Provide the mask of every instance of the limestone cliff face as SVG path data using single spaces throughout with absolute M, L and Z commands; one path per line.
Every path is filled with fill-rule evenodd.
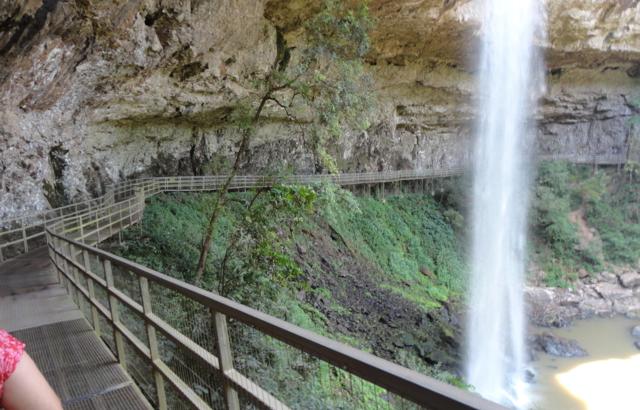
M 282 31 L 289 43 L 296 43 L 300 24 L 316 9 L 319 0 L 0 0 L 0 218 L 102 192 L 106 184 L 138 174 L 186 174 L 222 171 L 235 151 L 236 135 L 228 126 L 228 115 L 233 104 L 250 93 L 247 83 L 264 75 L 276 57 L 276 30 Z M 343 170 L 368 170 L 444 166 L 463 162 L 469 150 L 474 113 L 474 58 L 480 25 L 480 0 L 371 0 L 370 8 L 377 20 L 368 67 L 376 82 L 378 101 L 376 121 L 363 135 L 344 135 L 335 150 Z M 639 131 L 629 121 L 640 93 L 640 2 L 636 0 L 547 0 L 546 7 L 549 23 L 549 38 L 538 40 L 548 62 L 547 91 L 539 116 L 539 145 L 542 152 L 593 154 L 622 152 Z M 252 155 L 243 168 L 248 171 L 290 166 L 309 172 L 314 164 L 305 143 L 304 127 L 273 114 L 261 127 L 251 147 Z

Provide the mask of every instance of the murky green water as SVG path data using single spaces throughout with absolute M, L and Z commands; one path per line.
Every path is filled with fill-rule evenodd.
M 532 389 L 536 400 L 533 409 L 548 410 L 640 410 L 640 351 L 634 347 L 630 331 L 633 326 L 640 324 L 640 320 L 631 320 L 623 318 L 593 319 L 576 322 L 570 329 L 536 329 L 536 331 L 549 331 L 558 336 L 574 339 L 590 354 L 586 358 L 559 358 L 541 354 L 533 366 L 537 374 L 537 382 Z

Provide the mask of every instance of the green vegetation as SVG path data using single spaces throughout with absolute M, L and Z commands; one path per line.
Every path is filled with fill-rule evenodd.
M 594 171 L 592 167 L 575 165 L 564 162 L 547 162 L 540 165 L 533 206 L 532 220 L 535 260 L 546 273 L 545 281 L 551 286 L 567 287 L 576 277 L 580 268 L 592 273 L 610 264 L 623 265 L 637 265 L 640 261 L 640 184 L 612 170 L 602 169 Z
M 300 326 L 383 356 L 450 383 L 465 386 L 450 370 L 454 362 L 456 331 L 439 318 L 438 307 L 455 302 L 463 288 L 464 267 L 454 231 L 441 206 L 428 196 L 414 195 L 390 197 L 385 200 L 356 196 L 332 185 L 308 186 L 279 186 L 268 189 L 230 194 L 220 214 L 205 275 L 199 282 L 193 272 L 193 260 L 198 257 L 202 226 L 210 210 L 210 194 L 162 194 L 148 200 L 142 224 L 126 231 L 124 244 L 117 251 L 130 259 L 175 277 L 192 282 Z M 349 393 L 353 380 L 347 373 L 334 369 L 241 324 L 232 322 L 230 326 L 238 369 L 296 408 L 365 408 L 385 404 L 388 395 L 380 388 L 364 383 L 355 396 Z M 171 316 L 170 323 L 184 324 L 183 334 L 191 334 L 190 326 L 195 326 L 186 313 L 195 311 L 193 307 L 182 309 L 183 301 L 166 296 L 164 314 Z M 384 318 L 390 307 L 399 310 L 391 326 L 374 319 L 374 324 L 384 331 L 373 332 L 360 326 L 371 318 Z M 358 305 L 363 299 L 371 311 L 359 313 Z M 357 300 L 352 293 L 354 283 L 362 287 Z M 317 404 L 310 397 L 319 398 Z
M 363 130 L 369 127 L 368 118 L 373 104 L 371 81 L 363 68 L 363 61 L 369 49 L 369 31 L 373 25 L 366 0 L 346 2 L 339 0 L 323 0 L 317 13 L 300 27 L 303 41 L 295 47 L 288 46 L 282 33 L 277 30 L 277 56 L 270 69 L 263 78 L 253 78 L 244 86 L 251 91 L 245 100 L 240 101 L 229 116 L 232 125 L 238 129 L 242 137 L 227 179 L 223 185 L 213 197 L 209 219 L 203 225 L 204 233 L 197 264 L 196 279 L 200 280 L 204 275 L 211 243 L 230 184 L 248 153 L 250 142 L 266 110 L 271 114 L 282 115 L 294 123 L 306 123 L 311 134 L 308 142 L 313 153 L 316 171 L 338 172 L 334 158 L 327 151 L 326 145 L 348 131 Z M 280 171 L 275 169 L 266 171 Z
M 324 189 L 323 217 L 340 236 L 351 249 L 379 268 L 384 275 L 384 285 L 427 309 L 439 307 L 441 302 L 446 302 L 451 294 L 458 295 L 463 290 L 464 264 L 453 228 L 441 209 L 431 197 L 420 195 L 407 195 L 391 197 L 382 201 L 369 197 L 355 198 L 348 192 L 328 187 Z
M 300 326 L 386 358 L 455 385 L 467 387 L 452 371 L 457 363 L 459 332 L 446 316 L 465 290 L 465 217 L 463 186 L 464 180 L 457 179 L 439 193 L 437 200 L 428 195 L 406 194 L 384 198 L 358 197 L 333 185 L 301 186 L 276 186 L 255 191 L 230 193 L 219 215 L 204 276 L 198 279 L 193 272 L 193 260 L 198 257 L 203 225 L 211 211 L 211 194 L 163 194 L 149 199 L 142 224 L 125 232 L 125 243 L 118 251 L 127 257 L 168 274 L 199 285 Z M 532 258 L 545 272 L 547 285 L 569 287 L 581 269 L 595 271 L 613 264 L 637 264 L 640 256 L 640 183 L 612 170 L 593 171 L 592 167 L 557 162 L 542 164 L 536 185 L 532 213 Z M 385 391 L 365 383 L 355 396 L 350 391 L 353 380 L 347 373 L 331 367 L 239 323 L 230 323 L 237 369 L 295 408 L 365 408 L 384 404 L 389 398 Z M 189 334 L 194 323 L 185 312 L 195 311 L 167 295 L 165 315 L 172 315 L 171 323 L 184 323 L 183 333 Z
M 285 286 L 295 287 L 302 272 L 290 256 L 291 239 L 304 215 L 311 212 L 316 193 L 312 189 L 305 187 L 276 186 L 270 189 L 231 195 L 227 206 L 223 208 L 211 248 L 212 255 L 207 272 L 213 272 L 203 278 L 201 286 L 244 303 L 255 305 L 263 300 L 270 300 Z M 144 218 L 138 230 L 131 230 L 126 233 L 127 240 L 121 252 L 130 258 L 145 265 L 187 281 L 194 282 L 193 262 L 198 256 L 201 234 L 200 228 L 206 219 L 210 204 L 209 195 L 173 195 L 169 194 L 152 198 L 146 208 Z
M 212 256 L 201 284 L 206 288 L 257 308 L 261 300 L 271 300 L 285 289 L 292 291 L 308 290 L 303 271 L 296 258 L 296 244 L 309 245 L 309 232 L 318 232 L 328 226 L 354 258 L 366 265 L 382 286 L 390 289 L 428 311 L 461 294 L 463 289 L 465 266 L 451 222 L 443 214 L 443 210 L 431 197 L 420 195 L 398 196 L 380 200 L 369 197 L 358 197 L 331 184 L 313 188 L 305 186 L 276 186 L 270 189 L 243 193 L 233 193 L 222 212 L 211 249 Z M 141 225 L 125 233 L 125 242 L 119 253 L 140 263 L 184 280 L 195 282 L 192 261 L 197 258 L 200 241 L 199 227 L 206 219 L 210 194 L 181 195 L 165 194 L 149 199 Z M 320 288 L 313 291 L 330 300 L 330 290 Z M 309 318 L 301 317 L 300 322 L 307 322 Z M 346 308 L 336 305 L 335 310 Z

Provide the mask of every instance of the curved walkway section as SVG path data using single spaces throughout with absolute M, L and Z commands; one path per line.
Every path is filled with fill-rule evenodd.
M 4 250 L 4 258 L 18 257 L 0 266 L 0 325 L 15 331 L 28 342 L 59 393 L 70 407 L 79 404 L 117 408 L 113 397 L 131 400 L 130 408 L 148 405 L 158 408 L 266 408 L 273 409 L 310 408 L 299 403 L 287 403 L 289 396 L 267 376 L 273 370 L 290 375 L 285 391 L 305 393 L 317 408 L 365 408 L 502 409 L 498 405 L 395 364 L 321 336 L 96 248 L 98 244 L 141 220 L 147 198 L 161 192 L 216 191 L 224 184 L 226 176 L 194 176 L 186 177 L 143 178 L 115 185 L 102 197 L 10 221 L 0 222 L 0 250 Z M 299 175 L 286 177 L 236 176 L 229 189 L 249 189 L 279 184 L 307 184 L 327 181 L 344 186 L 442 178 L 459 174 L 464 170 L 458 168 L 433 171 L 402 171 L 362 174 L 321 175 Z M 47 348 L 71 345 L 78 346 L 71 355 L 62 348 L 56 357 Z M 110 381 L 99 386 L 92 386 L 89 380 Z M 303 375 L 314 373 L 313 387 Z M 106 366 L 111 378 L 97 373 Z M 248 346 L 263 346 L 260 350 L 247 351 Z M 91 358 L 103 358 L 106 362 L 91 362 Z M 46 243 L 46 250 L 32 250 Z M 69 388 L 78 393 L 73 396 L 66 393 Z M 53 269 L 48 271 L 47 253 Z M 285 357 L 273 359 L 274 352 Z
M 146 178 L 130 183 L 109 193 L 83 212 L 75 211 L 46 223 L 47 250 L 58 279 L 97 335 L 113 354 L 154 408 L 225 408 L 229 409 L 252 408 L 289 409 L 294 408 L 367 408 L 492 409 L 502 408 L 474 395 L 366 353 L 334 341 L 96 248 L 94 246 L 141 220 L 146 198 L 164 191 L 207 191 L 216 189 L 224 182 L 222 177 Z M 232 189 L 242 189 L 270 185 L 276 182 L 272 177 L 236 177 Z M 377 183 L 381 180 L 360 175 L 341 179 L 342 183 Z M 318 183 L 318 177 L 303 176 L 285 180 L 279 178 L 278 183 Z M 290 380 L 284 389 L 267 376 L 274 371 Z M 304 391 L 304 397 L 313 407 L 290 402 L 291 394 Z M 387 180 L 391 182 L 405 176 L 401 174 Z
M 165 191 L 215 191 L 221 188 L 227 178 L 226 174 L 217 176 L 192 176 L 145 178 L 124 181 L 109 187 L 106 194 L 100 197 L 45 211 L 28 214 L 0 221 L 0 263 L 44 245 L 44 226 L 67 217 L 73 217 L 90 211 L 96 208 L 130 197 L 135 189 L 155 183 Z M 229 189 L 250 189 L 272 185 L 276 183 L 287 184 L 306 184 L 330 182 L 343 186 L 352 186 L 436 179 L 462 175 L 468 167 L 461 166 L 422 170 L 405 170 L 362 173 L 326 174 L 308 174 L 277 177 L 247 175 L 235 176 Z M 606 165 L 621 165 L 626 163 L 627 154 L 584 155 L 542 155 L 537 160 L 553 161 L 560 160 L 579 164 Z
M 46 248 L 41 248 L 0 265 L 0 327 L 7 329 L 26 344 L 26 349 L 62 401 L 65 409 L 148 409 L 149 405 L 133 382 L 112 354 L 96 335 L 84 316 L 68 295 L 51 266 Z

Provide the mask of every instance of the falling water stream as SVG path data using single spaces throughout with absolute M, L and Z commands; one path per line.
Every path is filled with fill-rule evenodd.
M 534 42 L 535 36 L 542 32 L 541 0 L 483 0 L 485 6 L 480 67 L 480 101 L 475 155 L 473 200 L 472 275 L 468 323 L 467 358 L 466 377 L 477 393 L 490 400 L 513 407 L 526 408 L 529 396 L 525 379 L 526 363 L 524 339 L 525 323 L 523 296 L 523 278 L 526 241 L 529 174 L 529 154 L 533 134 L 530 120 L 535 109 L 535 102 L 543 83 Z

